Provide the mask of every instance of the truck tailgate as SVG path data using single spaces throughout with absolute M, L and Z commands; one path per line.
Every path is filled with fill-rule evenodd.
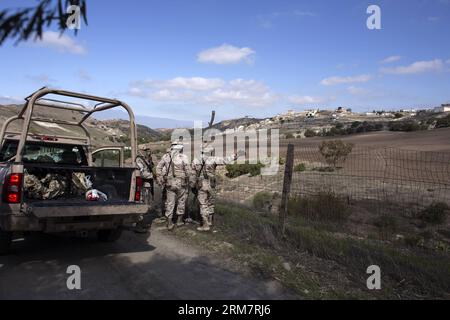
M 91 216 L 108 215 L 118 215 L 143 214 L 147 213 L 148 205 L 144 204 L 136 203 L 125 201 L 92 202 L 66 202 L 44 201 L 40 201 L 38 202 L 26 204 L 26 212 L 34 215 L 38 218 L 48 218 L 71 217 Z

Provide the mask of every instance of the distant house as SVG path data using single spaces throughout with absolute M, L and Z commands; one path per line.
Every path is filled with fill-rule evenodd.
M 450 112 L 450 104 L 442 104 L 441 106 L 434 109 L 434 112 L 438 113 L 443 112 Z
M 347 109 L 343 107 L 337 107 L 339 108 L 335 111 L 338 113 L 346 113 L 347 111 Z

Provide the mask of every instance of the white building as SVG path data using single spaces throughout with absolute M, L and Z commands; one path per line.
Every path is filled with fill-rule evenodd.
M 441 107 L 438 107 L 434 109 L 434 112 L 438 113 L 443 112 L 450 112 L 450 104 L 442 104 Z

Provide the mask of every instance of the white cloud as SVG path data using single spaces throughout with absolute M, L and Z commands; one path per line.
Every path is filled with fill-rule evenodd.
M 224 44 L 218 47 L 208 49 L 200 52 L 197 57 L 199 62 L 204 63 L 227 64 L 236 64 L 244 61 L 248 63 L 253 63 L 253 57 L 255 52 L 251 48 L 245 47 L 239 48 L 228 44 Z
M 448 64 L 450 64 L 450 59 L 445 62 Z
M 133 86 L 138 87 L 156 88 L 163 89 L 178 89 L 198 91 L 205 91 L 214 89 L 222 87 L 224 83 L 223 79 L 216 78 L 212 78 L 192 77 L 188 78 L 184 77 L 177 77 L 172 79 L 166 80 L 150 80 L 138 81 L 132 84 Z
M 440 18 L 435 16 L 431 16 L 426 19 L 430 22 L 436 22 L 440 20 Z
M 380 61 L 380 63 L 385 64 L 386 64 L 398 61 L 401 59 L 401 56 L 391 56 L 384 59 L 385 60 Z
M 358 87 L 354 86 L 351 86 L 347 88 L 347 90 L 350 94 L 355 95 L 365 95 L 369 93 L 369 91 L 363 88 Z
M 219 88 L 204 97 L 204 101 L 214 103 L 225 104 L 229 103 L 242 106 L 261 107 L 267 106 L 273 103 L 277 100 L 277 95 L 270 90 L 264 83 L 254 80 L 235 79 L 226 84 L 223 88 Z
M 430 72 L 438 72 L 444 70 L 444 62 L 440 59 L 435 59 L 428 61 L 418 61 L 411 64 L 407 66 L 403 66 L 392 68 L 382 68 L 381 71 L 382 73 L 403 75 L 406 74 L 416 74 Z
M 66 35 L 61 35 L 57 32 L 51 31 L 47 31 L 43 33 L 42 38 L 34 42 L 35 45 L 42 47 L 50 48 L 58 51 L 62 53 L 69 53 L 77 55 L 83 55 L 87 53 L 87 51 L 84 46 L 78 43 L 72 38 Z
M 184 102 L 192 100 L 195 98 L 195 95 L 191 93 L 187 92 L 182 92 L 172 91 L 168 89 L 163 89 L 154 92 L 150 94 L 150 98 L 154 100 L 163 102 L 166 101 L 170 101 L 175 102 L 180 101 L 184 101 Z
M 367 75 L 363 75 L 344 77 L 340 77 L 336 76 L 327 78 L 322 80 L 320 84 L 328 86 L 340 84 L 358 83 L 362 83 L 370 81 L 372 77 L 373 76 L 365 74 Z
M 22 104 L 24 103 L 24 99 L 22 98 L 5 95 L 1 95 L 0 93 L 0 104 L 6 104 L 4 105 L 11 104 Z
M 328 100 L 326 99 L 321 97 L 305 96 L 301 96 L 296 95 L 288 97 L 288 101 L 293 104 L 300 105 L 316 104 L 320 104 L 325 102 Z
M 142 97 L 157 101 L 163 101 L 175 103 L 195 102 L 204 105 L 218 104 L 223 106 L 227 104 L 252 107 L 262 107 L 267 106 L 275 102 L 279 97 L 274 93 L 263 82 L 252 80 L 236 79 L 229 81 L 216 78 L 211 79 L 205 78 L 186 78 L 178 77 L 170 80 L 158 80 L 136 81 L 132 83 L 129 92 L 130 95 Z

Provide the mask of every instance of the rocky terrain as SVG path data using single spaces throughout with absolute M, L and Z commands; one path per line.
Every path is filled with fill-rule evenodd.
M 129 121 L 120 119 L 106 120 L 99 120 L 95 118 L 91 118 L 85 122 L 95 144 L 99 145 L 107 143 L 125 143 L 129 141 Z M 51 135 L 79 135 L 83 133 L 77 127 L 68 125 L 62 125 L 37 121 L 32 124 L 30 131 L 34 133 L 43 133 Z M 62 110 L 58 110 L 56 115 L 54 109 L 44 108 L 37 108 L 35 116 L 45 118 L 69 121 L 75 121 L 81 118 L 81 114 L 77 112 Z M 164 138 L 165 133 L 154 130 L 146 126 L 138 124 L 137 128 L 139 143 L 146 143 L 152 141 L 157 141 Z M 0 124 L 3 124 L 5 120 L 17 114 L 21 109 L 22 105 L 0 105 Z M 11 127 L 12 132 L 21 129 L 22 121 L 17 121 Z

